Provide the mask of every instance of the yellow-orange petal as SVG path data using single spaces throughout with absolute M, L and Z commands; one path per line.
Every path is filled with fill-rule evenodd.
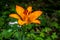
M 24 25 L 26 23 L 20 19 L 18 21 L 19 26 L 20 25 Z
M 27 11 L 28 9 L 28 13 L 31 12 L 32 12 L 32 6 L 28 6 Z
M 42 11 L 35 11 L 29 15 L 29 19 L 32 21 L 38 18 L 42 13 Z
M 16 14 L 11 14 L 8 16 L 14 18 L 19 19 L 19 16 Z
M 20 15 L 23 20 L 24 17 L 24 13 L 23 15 L 24 9 L 20 6 L 16 5 L 16 11 L 18 15 Z
M 38 20 L 33 20 L 32 23 L 40 24 L 41 22 Z

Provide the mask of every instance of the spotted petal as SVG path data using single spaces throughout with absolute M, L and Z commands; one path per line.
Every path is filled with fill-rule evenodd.
M 19 26 L 20 25 L 24 25 L 26 23 L 20 19 L 18 21 Z
M 13 18 L 19 19 L 19 16 L 16 14 L 10 14 L 9 16 Z
M 35 11 L 29 15 L 29 19 L 32 21 L 37 19 L 42 13 L 41 11 Z
M 40 20 L 34 20 L 30 22 L 40 24 L 41 23 Z
M 19 15 L 20 15 L 23 20 L 24 17 L 24 13 L 23 15 L 24 9 L 20 6 L 16 5 L 16 10 L 18 14 Z
M 30 6 L 29 5 L 27 9 L 29 14 L 29 12 L 32 12 L 32 7 Z

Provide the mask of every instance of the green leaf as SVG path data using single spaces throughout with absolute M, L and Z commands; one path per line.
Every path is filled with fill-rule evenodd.
M 15 32 L 12 32 L 12 29 L 8 29 L 10 30 L 5 30 L 2 32 L 2 36 L 6 38 L 12 37 L 10 36 Z
M 42 32 L 40 32 L 40 36 L 43 37 L 45 37 L 45 34 Z
M 45 39 L 48 40 L 52 40 L 49 36 Z
M 53 23 L 52 21 L 51 26 L 58 28 L 59 28 L 58 23 L 54 22 Z
M 36 37 L 35 40 L 42 40 L 44 39 L 40 37 Z
M 52 29 L 48 27 L 44 27 L 46 28 L 42 29 L 43 32 L 48 32 L 52 30 Z
M 41 22 L 41 24 L 39 24 L 45 26 L 47 21 L 47 18 L 46 20 L 45 15 L 40 16 L 39 18 Z
M 4 20 L 1 16 L 0 18 L 0 26 L 3 26 L 4 24 Z
M 58 38 L 57 37 L 56 33 L 54 33 L 51 35 L 52 39 Z

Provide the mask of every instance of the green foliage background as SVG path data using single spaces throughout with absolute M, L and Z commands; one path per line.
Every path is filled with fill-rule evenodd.
M 60 40 L 60 0 L 0 0 L 0 40 Z M 28 6 L 32 6 L 33 7 L 33 11 L 37 10 L 41 10 L 43 13 L 39 18 L 39 19 L 41 22 L 41 24 L 40 25 L 32 24 L 25 25 L 22 27 L 17 27 L 18 24 L 10 25 L 9 26 L 9 22 L 11 22 L 18 21 L 16 19 L 12 18 L 9 17 L 9 14 L 14 13 L 16 13 L 15 7 L 16 5 L 23 6 L 21 7 L 27 8 Z

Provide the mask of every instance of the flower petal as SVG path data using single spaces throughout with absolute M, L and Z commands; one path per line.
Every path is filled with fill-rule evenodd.
M 32 23 L 35 23 L 39 24 L 42 23 L 38 20 L 33 20 Z
M 23 18 L 22 19 L 24 18 L 24 13 L 23 15 L 24 9 L 20 6 L 16 5 L 16 10 L 18 14 L 19 15 Z
M 29 12 L 32 12 L 32 7 L 30 5 L 27 9 L 29 14 Z
M 20 19 L 18 21 L 19 26 L 20 25 L 24 25 L 26 23 Z
M 16 14 L 10 14 L 9 16 L 13 18 L 19 19 L 19 16 Z
M 32 21 L 38 18 L 42 13 L 41 11 L 36 11 L 34 12 L 29 15 L 29 19 Z
M 21 20 L 19 16 L 16 14 L 10 14 L 9 16 L 13 18 L 19 19 L 18 20 L 18 24 L 21 25 L 25 24 L 25 22 Z

